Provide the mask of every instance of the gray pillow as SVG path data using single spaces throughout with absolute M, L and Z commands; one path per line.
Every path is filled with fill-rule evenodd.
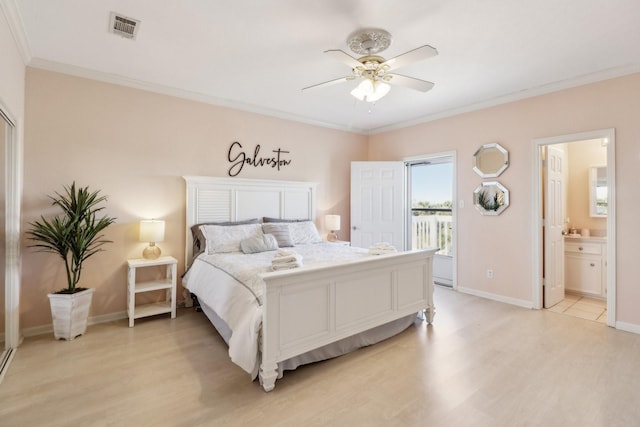
M 294 246 L 293 240 L 291 238 L 289 230 L 289 223 L 263 223 L 262 225 L 263 233 L 273 235 L 277 241 L 279 247 L 290 247 Z

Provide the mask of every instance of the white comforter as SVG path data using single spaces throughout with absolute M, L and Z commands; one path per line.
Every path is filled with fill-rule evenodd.
M 245 254 L 238 252 L 208 255 L 202 254 L 196 259 L 183 279 L 183 285 L 191 292 L 197 295 L 200 301 L 213 309 L 219 317 L 225 321 L 232 332 L 229 342 L 229 354 L 233 362 L 249 373 L 253 373 L 258 355 L 259 332 L 262 320 L 262 302 L 264 283 L 259 275 L 272 271 L 272 260 L 277 251 L 268 251 L 254 254 Z M 302 256 L 303 269 L 352 261 L 369 256 L 367 250 L 329 243 L 320 243 L 296 246 L 292 249 Z M 228 280 L 220 280 L 220 275 L 218 269 L 225 272 Z

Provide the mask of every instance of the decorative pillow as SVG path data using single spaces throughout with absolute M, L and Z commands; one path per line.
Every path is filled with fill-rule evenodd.
M 250 237 L 241 241 L 240 246 L 243 253 L 248 254 L 277 250 L 278 248 L 278 244 L 276 238 L 271 234 L 263 234 L 262 236 L 254 237 Z
M 202 232 L 206 239 L 206 250 L 208 254 L 234 252 L 241 252 L 240 242 L 245 239 L 251 237 L 258 237 L 263 234 L 262 229 L 260 224 L 244 224 L 242 225 L 231 225 L 227 226 L 213 225 L 205 225 L 201 226 Z
M 304 222 L 309 221 L 309 219 L 285 219 L 270 217 L 263 217 L 262 223 L 285 223 Z
M 290 235 L 295 245 L 301 244 L 318 243 L 323 242 L 314 223 L 308 220 L 301 222 L 296 222 L 288 223 Z
M 210 225 L 229 226 L 233 225 L 256 224 L 259 222 L 258 217 L 253 219 L 238 221 L 212 222 L 196 224 L 191 227 L 191 231 L 193 239 L 193 244 L 192 248 L 193 258 L 197 257 L 200 254 L 205 251 L 206 247 L 206 239 L 201 229 L 201 226 L 206 225 Z
M 262 223 L 263 233 L 273 235 L 277 241 L 278 247 L 290 247 L 294 246 L 293 240 L 291 238 L 289 228 L 289 223 Z

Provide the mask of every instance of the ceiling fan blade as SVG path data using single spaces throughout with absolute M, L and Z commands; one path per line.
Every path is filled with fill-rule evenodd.
M 331 56 L 335 59 L 339 61 L 344 63 L 353 69 L 358 67 L 362 67 L 362 63 L 355 58 L 345 52 L 341 50 L 328 50 L 323 52 Z
M 345 77 L 344 77 L 328 81 L 310 86 L 302 88 L 303 91 L 306 90 L 329 86 L 336 84 L 341 83 L 352 80 L 356 77 L 352 76 L 347 76 Z
M 395 74 L 386 74 L 383 80 L 384 81 L 391 84 L 396 85 L 407 87 L 418 91 L 425 92 L 429 91 L 434 87 L 434 83 L 427 81 L 411 77 Z
M 381 64 L 381 66 L 387 66 L 389 71 L 400 67 L 408 65 L 411 63 L 419 61 L 424 60 L 437 55 L 438 53 L 436 49 L 428 45 L 424 45 L 415 49 L 402 54 L 388 60 Z

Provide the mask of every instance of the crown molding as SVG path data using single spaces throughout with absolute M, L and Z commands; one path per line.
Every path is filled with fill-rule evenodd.
M 470 112 L 505 104 L 521 100 L 564 90 L 611 79 L 640 72 L 640 64 L 630 64 L 625 66 L 613 68 L 582 76 L 524 90 L 461 107 L 452 109 L 383 127 L 376 128 L 368 131 L 368 135 L 378 134 L 409 127 Z
M 14 0 L 0 0 L 0 7 L 5 17 L 19 52 L 25 65 L 29 64 L 33 57 L 28 39 L 24 30 L 22 18 L 16 5 Z
M 267 116 L 300 123 L 362 135 L 373 135 L 392 131 L 500 105 L 576 87 L 640 72 L 640 64 L 631 64 L 606 70 L 524 90 L 472 104 L 424 116 L 390 125 L 368 130 L 339 125 L 253 105 L 176 88 L 129 78 L 39 58 L 32 58 L 27 66 L 74 76 L 137 89 L 194 101 Z M 0 0 L 0 4 L 4 2 L 13 0 Z
M 336 130 L 359 134 L 366 134 L 366 130 L 341 126 L 280 111 L 261 107 L 254 105 L 185 90 L 173 87 L 147 82 L 118 75 L 106 73 L 62 63 L 42 59 L 36 57 L 31 60 L 28 66 L 36 68 L 117 85 L 199 102 L 277 118 Z

